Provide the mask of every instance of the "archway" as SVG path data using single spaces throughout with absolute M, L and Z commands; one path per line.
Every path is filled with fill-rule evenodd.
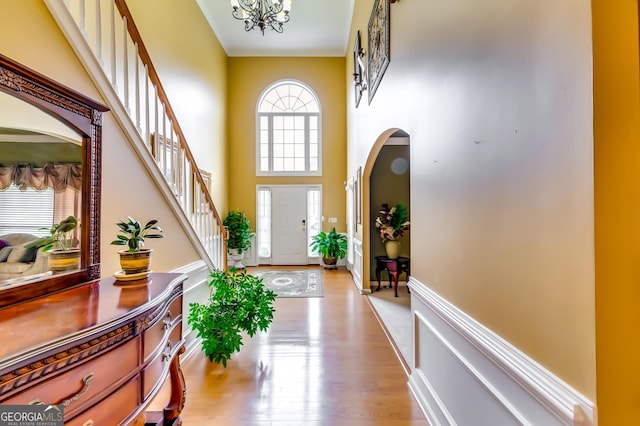
M 376 235 L 375 218 L 380 207 L 379 205 L 372 205 L 372 201 L 378 204 L 380 199 L 386 198 L 386 194 L 375 194 L 372 198 L 372 192 L 376 189 L 371 187 L 371 178 L 376 168 L 376 164 L 385 146 L 406 146 L 406 160 L 410 160 L 408 147 L 409 143 L 409 135 L 400 128 L 390 128 L 379 135 L 370 151 L 363 169 L 361 181 L 362 201 L 362 226 L 361 230 L 362 244 L 362 288 L 364 292 L 371 292 L 371 278 L 376 276 L 372 273 L 372 262 L 373 256 L 380 254 L 381 241 L 372 240 L 372 235 Z M 405 188 L 398 192 L 398 196 L 402 197 L 401 193 L 406 194 L 406 199 L 388 199 L 387 201 L 393 203 L 402 202 L 409 206 L 409 188 Z M 393 163 L 394 152 L 389 155 L 384 155 L 386 163 Z M 410 175 L 407 169 L 405 179 L 410 184 Z M 389 177 L 394 173 L 389 169 Z M 406 244 L 405 250 L 409 249 L 409 244 Z

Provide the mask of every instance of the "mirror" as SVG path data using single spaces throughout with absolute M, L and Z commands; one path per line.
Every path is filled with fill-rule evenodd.
M 77 221 L 81 214 L 82 186 L 82 138 L 70 129 L 37 108 L 17 98 L 0 92 L 0 144 L 0 288 L 49 275 L 69 272 L 80 268 L 80 248 L 79 234 L 82 224 Z M 49 242 L 54 225 L 62 222 L 69 217 L 73 217 L 77 224 L 70 232 L 53 234 L 71 237 L 69 241 L 61 239 L 54 244 L 41 245 Z M 33 243 L 42 240 L 41 244 Z
M 100 278 L 99 262 L 100 158 L 102 113 L 109 110 L 104 106 L 21 65 L 0 54 L 0 185 L 0 307 L 23 301 Z

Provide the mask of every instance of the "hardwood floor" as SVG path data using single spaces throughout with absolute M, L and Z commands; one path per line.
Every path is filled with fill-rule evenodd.
M 233 355 L 226 369 L 209 361 L 200 351 L 183 363 L 183 371 L 187 384 L 187 399 L 182 417 L 184 426 L 209 425 L 297 425 L 385 425 L 428 425 L 407 385 L 408 378 L 365 297 L 356 290 L 349 272 L 341 268 L 337 271 L 323 271 L 324 298 L 277 298 L 275 305 L 276 313 L 269 331 L 246 340 L 240 352 Z M 250 273 L 260 268 L 249 268 Z

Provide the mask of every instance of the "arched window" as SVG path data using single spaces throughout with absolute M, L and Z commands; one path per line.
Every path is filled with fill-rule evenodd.
M 274 83 L 265 90 L 257 104 L 257 115 L 256 119 L 257 127 L 257 175 L 321 175 L 321 137 L 320 132 L 321 126 L 320 105 L 316 95 L 307 86 L 300 82 L 288 80 Z

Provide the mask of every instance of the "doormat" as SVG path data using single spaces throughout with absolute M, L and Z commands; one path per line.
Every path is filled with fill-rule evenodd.
M 301 298 L 310 297 L 323 297 L 322 274 L 321 270 L 307 270 L 303 271 L 269 271 L 252 273 L 256 276 L 261 277 L 266 288 L 276 293 L 277 297 L 297 297 Z

